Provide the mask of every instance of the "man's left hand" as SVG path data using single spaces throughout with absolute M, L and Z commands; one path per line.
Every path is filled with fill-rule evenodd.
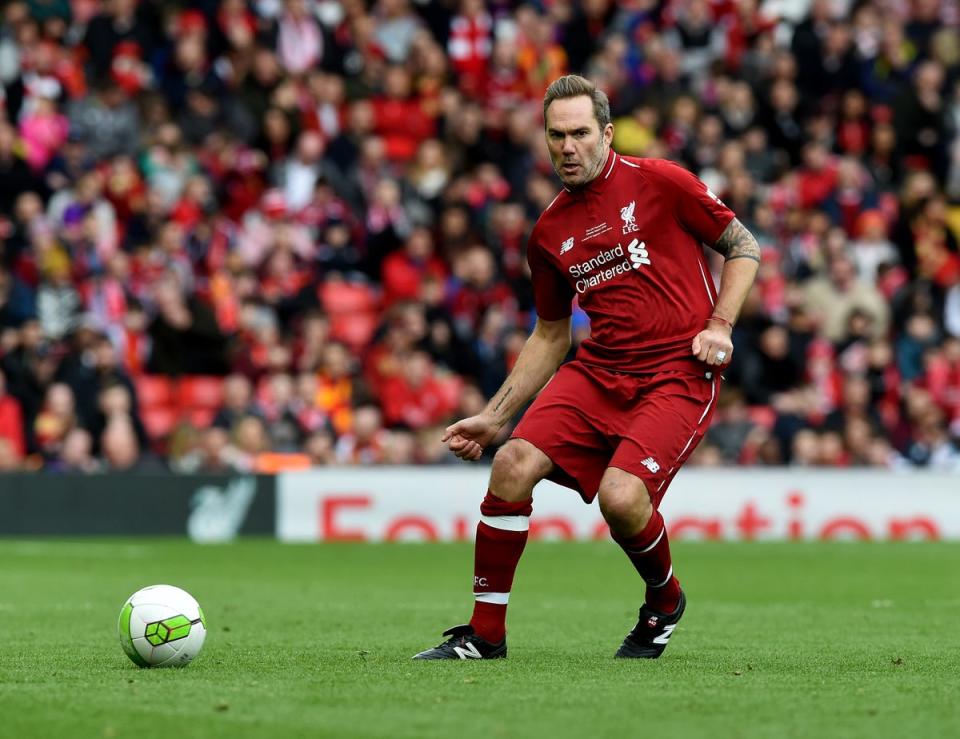
M 692 353 L 697 359 L 710 365 L 726 365 L 732 360 L 733 346 L 731 339 L 731 331 L 729 327 L 709 324 L 706 328 L 694 337 L 692 343 Z

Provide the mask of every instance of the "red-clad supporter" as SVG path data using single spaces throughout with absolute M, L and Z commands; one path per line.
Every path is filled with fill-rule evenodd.
M 308 106 L 304 114 L 304 127 L 320 132 L 324 141 L 329 142 L 338 136 L 346 124 L 346 86 L 342 77 L 316 69 L 310 72 L 307 82 L 310 97 Z
M 132 157 L 124 155 L 119 155 L 111 160 L 105 174 L 104 197 L 113 207 L 121 234 L 125 233 L 125 228 L 134 213 L 142 211 L 145 206 L 147 187 Z
M 147 361 L 150 354 L 150 340 L 147 334 L 148 318 L 143 306 L 138 302 L 127 302 L 125 313 L 120 324 L 111 326 L 111 337 L 116 345 L 122 367 L 130 376 L 138 376 L 145 373 Z
M 9 442 L 13 453 L 17 459 L 22 459 L 26 451 L 26 445 L 23 422 L 23 415 L 20 403 L 16 398 L 10 394 L 3 371 L 0 368 L 0 438 Z
M 329 416 L 318 404 L 318 390 L 319 386 L 317 373 L 310 371 L 305 371 L 297 375 L 295 382 L 295 395 L 293 404 L 299 424 L 306 434 L 310 434 L 328 431 L 331 425 Z
M 435 425 L 448 419 L 454 407 L 442 381 L 437 378 L 429 356 L 424 352 L 412 352 L 401 360 L 400 373 L 385 380 L 381 389 L 381 404 L 383 408 L 384 422 L 388 427 L 401 426 L 412 429 Z
M 413 93 L 411 75 L 401 66 L 393 65 L 387 69 L 383 85 L 383 94 L 373 99 L 375 132 L 384 138 L 386 156 L 391 160 L 397 162 L 407 162 L 415 156 L 417 148 L 421 142 L 433 136 L 435 132 L 435 123 L 423 108 L 422 101 Z
M 320 410 L 329 421 L 336 433 L 341 434 L 349 430 L 354 422 L 352 406 L 355 398 L 358 394 L 355 385 L 353 361 L 345 345 L 338 342 L 330 342 L 323 348 L 314 398 L 314 407 Z
M 381 276 L 384 292 L 384 306 L 389 307 L 398 301 L 417 299 L 420 295 L 424 279 L 431 278 L 443 281 L 447 276 L 446 264 L 436 255 L 432 235 L 427 228 L 416 228 L 409 235 L 402 249 L 394 252 L 385 259 L 382 266 Z
M 487 74 L 487 87 L 486 94 L 487 106 L 494 116 L 502 116 L 528 99 L 524 75 L 517 62 L 517 40 L 505 35 L 496 39 L 493 46 L 489 70 Z
M 516 299 L 508 286 L 497 277 L 495 260 L 490 250 L 482 246 L 475 246 L 470 248 L 454 261 L 454 274 L 459 283 L 453 290 L 450 300 L 450 310 L 458 329 L 466 333 L 472 333 L 477 329 L 484 314 L 490 307 L 497 306 L 508 312 L 512 316 L 516 309 Z
M 290 250 L 278 247 L 266 260 L 261 272 L 260 284 L 261 288 L 260 295 L 265 302 L 276 308 L 284 301 L 292 300 L 310 284 L 310 277 L 307 271 L 299 266 L 294 256 Z
M 216 35 L 214 43 L 240 51 L 245 51 L 251 48 L 255 42 L 257 31 L 257 17 L 247 6 L 246 0 L 225 0 L 220 5 L 215 16 L 212 31 Z
M 460 4 L 459 13 L 451 17 L 447 50 L 453 69 L 458 74 L 460 90 L 472 97 L 482 97 L 487 89 L 487 77 L 494 36 L 493 31 L 493 20 L 482 0 L 466 0 Z

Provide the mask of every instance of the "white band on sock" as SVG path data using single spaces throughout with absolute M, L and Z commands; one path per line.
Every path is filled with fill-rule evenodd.
M 664 526 L 660 533 L 653 542 L 653 543 L 637 553 L 641 554 L 646 553 L 650 551 L 657 546 L 657 545 L 662 538 L 666 530 Z
M 498 593 L 489 592 L 485 593 L 474 593 L 476 601 L 480 602 L 504 605 L 508 604 L 510 593 Z
M 658 584 L 654 585 L 649 585 L 649 587 L 654 588 L 659 588 L 667 585 L 670 581 L 673 575 L 672 565 L 671 565 L 668 572 L 666 577 L 663 581 Z
M 528 531 L 529 527 L 529 516 L 491 516 L 481 515 L 481 520 L 484 524 L 497 529 L 518 532 Z

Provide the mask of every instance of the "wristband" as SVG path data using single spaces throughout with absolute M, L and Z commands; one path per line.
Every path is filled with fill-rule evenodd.
M 728 320 L 716 315 L 712 315 L 707 321 L 715 321 L 720 322 L 724 324 L 732 330 L 733 324 Z

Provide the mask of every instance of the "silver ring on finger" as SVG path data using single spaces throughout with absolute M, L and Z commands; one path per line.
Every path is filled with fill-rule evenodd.
M 718 362 L 723 362 L 726 358 L 727 355 L 725 351 L 721 350 L 716 353 L 715 357 Z

